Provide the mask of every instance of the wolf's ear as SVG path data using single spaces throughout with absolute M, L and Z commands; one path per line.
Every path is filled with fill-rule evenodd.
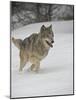
M 52 28 L 52 24 L 48 27 L 51 28 Z
M 40 31 L 43 32 L 46 28 L 44 25 L 42 25 Z

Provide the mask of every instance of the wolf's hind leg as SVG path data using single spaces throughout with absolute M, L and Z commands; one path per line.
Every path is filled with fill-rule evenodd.
M 24 67 L 27 62 L 27 55 L 24 54 L 24 52 L 20 52 L 20 66 L 19 71 L 22 71 Z
M 27 60 L 21 57 L 20 58 L 20 66 L 19 71 L 22 71 L 27 62 Z
M 26 61 L 22 59 L 20 59 L 20 66 L 19 71 L 22 71 L 26 63 Z

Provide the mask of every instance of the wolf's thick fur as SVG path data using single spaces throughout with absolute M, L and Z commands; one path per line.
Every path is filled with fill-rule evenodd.
M 20 66 L 19 70 L 22 71 L 23 68 L 28 61 L 30 61 L 32 63 L 31 68 L 32 71 L 38 71 L 40 66 L 40 61 L 45 57 L 46 57 L 51 46 L 52 47 L 53 47 L 54 39 L 54 35 L 52 29 L 52 25 L 48 26 L 50 27 L 45 27 L 43 24 L 42 26 L 39 33 L 37 34 L 35 34 L 35 33 L 30 36 L 30 37 L 23 39 L 25 40 L 18 39 L 14 39 L 16 38 L 12 37 L 12 40 L 15 45 L 20 51 Z

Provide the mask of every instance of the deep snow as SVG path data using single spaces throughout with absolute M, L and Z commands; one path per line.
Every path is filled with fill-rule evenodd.
M 33 24 L 31 24 L 16 30 L 11 33 L 11 36 L 13 36 L 17 38 L 21 38 L 23 39 L 31 34 L 35 32 L 39 32 L 40 27 L 44 24 L 44 25 L 49 26 L 51 24 L 52 24 L 55 37 L 55 40 L 54 47 L 50 49 L 48 56 L 41 62 L 40 69 L 39 73 L 30 72 L 29 70 L 30 64 L 29 62 L 25 67 L 23 72 L 21 73 L 19 73 L 19 51 L 13 44 L 12 42 L 11 46 L 12 44 L 11 49 L 12 53 L 11 60 L 11 97 L 15 98 L 16 97 L 24 97 L 39 96 L 56 95 L 62 95 L 69 94 L 73 94 L 73 21 L 59 21 L 57 22 L 48 22 Z

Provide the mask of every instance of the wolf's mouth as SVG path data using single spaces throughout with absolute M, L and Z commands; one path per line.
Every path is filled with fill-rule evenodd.
M 53 47 L 52 43 L 46 40 L 46 43 L 51 47 Z

